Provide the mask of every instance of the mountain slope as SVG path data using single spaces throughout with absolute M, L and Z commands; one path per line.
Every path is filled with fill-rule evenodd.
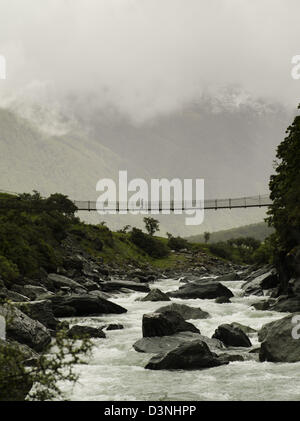
M 210 243 L 222 241 L 227 241 L 230 239 L 242 237 L 252 237 L 258 240 L 262 241 L 274 231 L 273 229 L 268 226 L 266 222 L 262 222 L 255 224 L 251 224 L 231 229 L 219 231 L 210 233 Z M 199 235 L 192 236 L 187 238 L 189 242 L 195 243 L 200 242 L 204 242 L 204 235 L 203 234 Z

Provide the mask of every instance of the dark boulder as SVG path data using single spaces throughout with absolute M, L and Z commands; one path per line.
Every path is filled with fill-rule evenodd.
M 139 300 L 142 301 L 151 301 L 155 302 L 160 301 L 171 301 L 169 297 L 164 293 L 160 290 L 156 288 L 157 289 L 152 289 L 146 296 Z
M 32 301 L 34 300 L 38 300 L 42 297 L 48 294 L 51 294 L 47 289 L 41 286 L 31 285 L 26 285 L 22 287 L 23 293 L 26 296 Z
M 68 296 L 58 296 L 50 297 L 52 304 L 53 312 L 56 317 L 71 317 L 76 316 L 78 317 L 83 316 L 105 314 L 119 314 L 127 312 L 127 310 L 119 305 L 97 296 L 89 295 L 76 295 L 75 294 Z
M 173 349 L 184 343 L 196 340 L 200 340 L 206 343 L 213 352 L 217 352 L 225 348 L 224 344 L 219 340 L 210 338 L 200 334 L 191 332 L 180 332 L 169 336 L 155 337 L 147 337 L 140 339 L 134 343 L 133 347 L 137 352 L 148 353 L 162 353 L 168 352 Z
M 146 284 L 128 281 L 120 280 L 114 280 L 112 281 L 106 281 L 102 283 L 101 284 L 101 289 L 106 292 L 115 291 L 124 288 L 131 290 L 142 292 L 150 292 L 150 287 Z
M 210 317 L 208 313 L 198 308 L 191 307 L 183 304 L 172 303 L 172 304 L 165 306 L 161 307 L 154 312 L 159 313 L 164 313 L 170 311 L 174 311 L 178 313 L 182 316 L 184 320 L 195 319 L 205 319 Z
M 32 319 L 20 310 L 14 306 L 3 305 L 0 309 L 1 314 L 6 318 L 6 334 L 7 338 L 28 346 L 34 350 L 38 352 L 42 351 L 50 344 L 51 340 L 51 336 L 47 328 L 42 324 L 38 321 Z
M 293 313 L 298 312 L 300 311 L 300 296 L 290 296 L 292 297 L 285 296 L 281 296 L 268 308 L 272 311 L 285 312 L 289 312 Z
M 256 309 L 256 310 L 261 311 L 269 310 L 271 304 L 275 301 L 270 299 L 268 300 L 263 300 L 252 304 L 250 305 Z
M 231 303 L 230 299 L 227 297 L 221 296 L 223 297 L 218 297 L 215 299 L 215 303 L 221 304 L 226 303 Z
M 225 274 L 217 277 L 217 278 L 214 279 L 219 282 L 232 281 L 241 280 L 241 276 L 237 273 L 235 272 L 232 272 Z
M 109 324 L 106 329 L 108 331 L 116 330 L 120 330 L 124 329 L 124 326 L 121 324 Z
M 206 343 L 200 340 L 185 343 L 172 350 L 166 354 L 160 354 L 151 358 L 145 368 L 153 370 L 161 370 L 182 369 L 187 370 L 198 369 L 203 369 L 228 364 L 228 362 L 224 362 L 211 352 Z
M 245 361 L 245 357 L 244 359 L 243 355 L 237 354 L 222 353 L 218 355 L 218 358 L 222 361 L 226 363 L 228 363 L 238 361 Z
M 259 356 L 260 361 L 283 362 L 296 362 L 300 361 L 300 347 L 299 343 L 300 323 L 300 313 L 294 313 L 273 322 L 264 325 L 259 333 L 259 339 L 262 340 Z M 293 338 L 293 332 L 297 336 Z
M 95 338 L 106 338 L 106 336 L 104 332 L 103 332 L 101 328 L 90 327 L 90 326 L 75 325 L 71 327 L 71 328 L 67 333 L 68 337 L 74 339 Z
M 264 295 L 263 290 L 274 288 L 279 282 L 277 273 L 275 269 L 269 266 L 264 267 L 259 269 L 249 275 L 249 276 L 245 278 L 245 283 L 241 286 L 244 291 L 244 295 L 248 296 L 249 295 L 255 295 L 260 296 Z
M 79 283 L 65 276 L 60 275 L 53 273 L 48 275 L 48 279 L 54 284 L 55 288 L 59 289 L 62 287 L 68 287 L 72 290 L 74 291 L 75 290 L 78 288 L 84 288 Z
M 233 297 L 233 293 L 226 287 L 219 282 L 211 281 L 207 282 L 203 281 L 200 283 L 191 283 L 185 284 L 179 288 L 179 290 L 172 292 L 167 293 L 168 296 L 176 298 L 189 299 L 214 299 L 222 296 L 230 298 Z
M 249 334 L 258 332 L 256 330 L 246 325 L 241 324 L 237 322 L 233 322 L 230 324 L 233 328 L 234 327 L 241 329 L 244 333 L 248 335 Z
M 194 325 L 190 323 L 185 321 L 182 316 L 178 313 L 173 311 L 169 311 L 164 313 L 157 313 L 145 314 L 143 317 L 143 322 L 142 327 L 143 333 L 143 337 L 150 337 L 171 335 L 178 332 L 189 331 L 197 333 L 200 333 L 199 329 L 197 329 Z
M 250 340 L 247 335 L 243 332 L 243 330 L 238 327 L 235 327 L 229 324 L 222 324 L 216 329 L 214 335 L 212 336 L 213 338 L 221 340 L 226 346 L 245 347 L 250 347 L 252 346 Z
M 51 301 L 47 300 L 42 300 L 40 301 L 35 301 L 19 303 L 15 303 L 14 305 L 31 318 L 38 321 L 48 328 L 54 330 L 56 329 L 59 323 L 59 320 L 55 318 L 53 313 Z

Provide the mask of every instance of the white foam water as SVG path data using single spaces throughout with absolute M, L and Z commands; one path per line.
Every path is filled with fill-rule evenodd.
M 76 323 L 92 326 L 100 326 L 110 323 L 120 323 L 124 325 L 124 330 L 108 331 L 106 339 L 95 339 L 93 354 L 88 365 L 77 366 L 76 369 L 80 375 L 78 382 L 72 387 L 68 382 L 60 385 L 69 400 L 92 401 L 110 400 L 114 401 L 141 400 L 164 401 L 195 400 L 199 401 L 212 400 L 300 400 L 300 363 L 275 363 L 250 361 L 232 362 L 228 365 L 202 370 L 191 370 L 155 371 L 143 369 L 153 354 L 137 353 L 132 346 L 134 342 L 142 337 L 142 314 L 151 313 L 168 302 L 146 302 L 136 301 L 143 293 L 134 292 L 131 294 L 118 294 L 111 300 L 128 309 L 127 313 L 119 315 L 106 315 L 102 317 L 89 317 L 76 319 Z M 217 304 L 212 300 L 202 300 L 198 299 L 188 300 L 172 299 L 173 302 L 199 307 L 210 314 L 211 318 L 191 321 L 204 335 L 211 336 L 219 324 L 238 322 L 259 330 L 264 323 L 284 317 L 284 313 L 265 311 L 257 311 L 248 304 L 259 301 L 264 297 L 251 296 L 242 298 L 241 289 L 242 281 L 223 282 L 235 295 L 231 303 Z M 165 279 L 155 283 L 153 287 L 166 291 L 175 290 L 180 286 L 179 281 Z M 249 336 L 254 345 L 258 343 L 257 334 L 253 334 Z

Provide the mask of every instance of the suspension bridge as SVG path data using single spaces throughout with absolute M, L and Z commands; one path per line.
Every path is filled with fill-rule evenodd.
M 219 199 L 207 199 L 201 202 L 197 201 L 176 201 L 165 202 L 161 201 L 157 202 L 142 202 L 139 206 L 133 205 L 123 202 L 110 202 L 105 204 L 105 210 L 109 212 L 112 211 L 120 212 L 125 211 L 139 210 L 151 212 L 153 210 L 161 212 L 165 210 L 169 210 L 173 212 L 180 211 L 185 211 L 198 209 L 211 210 L 225 209 L 246 208 L 258 208 L 271 206 L 272 202 L 268 194 L 244 197 Z M 79 211 L 97 211 L 98 207 L 96 201 L 75 201 L 73 202 Z
M 124 202 L 115 202 L 97 203 L 97 201 L 91 201 L 87 200 L 83 201 L 77 200 L 71 200 L 79 211 L 86 211 L 91 212 L 96 211 L 100 208 L 108 212 L 117 212 L 144 211 L 150 212 L 153 211 L 163 212 L 168 210 L 175 213 L 179 212 L 198 209 L 211 210 L 251 208 L 259 208 L 271 206 L 272 202 L 268 194 L 262 194 L 262 195 L 239 197 L 235 198 L 204 199 L 204 201 L 198 201 L 194 200 L 190 201 L 173 201 L 167 202 L 161 201 L 157 202 L 149 201 L 142 201 L 138 206 L 136 203 Z M 15 196 L 19 196 L 19 193 L 13 192 L 6 190 L 0 190 L 0 193 L 10 194 Z

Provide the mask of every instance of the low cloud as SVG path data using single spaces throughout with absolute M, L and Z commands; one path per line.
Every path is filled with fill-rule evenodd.
M 266 97 L 294 107 L 299 101 L 300 83 L 291 77 L 291 58 L 300 52 L 300 28 L 299 24 L 300 4 L 298 0 L 188 0 L 60 0 L 0 0 L 0 51 L 7 59 L 7 80 L 0 84 L 0 97 L 24 94 L 37 100 L 46 101 L 50 99 L 56 101 L 73 94 L 84 97 L 93 95 L 100 106 L 113 105 L 136 121 L 141 121 L 179 108 L 211 89 L 234 84 L 240 86 L 255 96 Z

